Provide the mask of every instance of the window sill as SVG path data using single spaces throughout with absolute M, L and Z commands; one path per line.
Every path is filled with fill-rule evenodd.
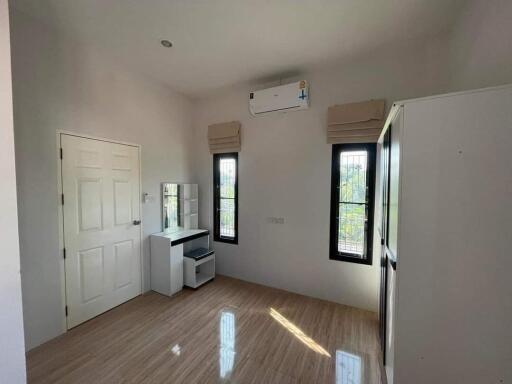
M 232 239 L 226 238 L 214 237 L 214 242 L 217 242 L 229 244 L 238 245 L 238 239 L 236 238 Z
M 371 266 L 372 264 L 372 259 L 370 258 L 365 258 L 363 259 L 352 256 L 337 253 L 335 254 L 331 254 L 329 257 L 330 260 L 342 261 L 347 262 L 358 264 L 367 265 Z

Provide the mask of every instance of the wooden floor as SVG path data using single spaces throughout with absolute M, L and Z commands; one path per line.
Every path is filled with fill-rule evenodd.
M 253 383 L 257 384 L 318 383 L 353 384 L 380 384 L 382 372 L 378 342 L 378 323 L 374 313 L 311 298 L 218 275 L 214 281 L 195 291 L 185 290 L 171 299 L 153 292 L 143 295 L 77 327 L 63 335 L 29 352 L 27 358 L 29 383 L 174 383 Z

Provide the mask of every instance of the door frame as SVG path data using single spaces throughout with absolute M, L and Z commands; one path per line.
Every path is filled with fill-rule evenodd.
M 138 149 L 139 157 L 139 190 L 138 196 L 140 217 L 141 221 L 140 230 L 140 263 L 141 285 L 140 294 L 144 293 L 144 272 L 143 268 L 144 264 L 143 245 L 143 228 L 144 222 L 142 219 L 143 210 L 142 201 L 142 161 L 141 156 L 142 146 L 139 144 L 100 137 L 64 130 L 56 130 L 56 140 L 57 178 L 57 184 L 58 194 L 56 197 L 58 200 L 58 214 L 59 236 L 59 252 L 61 283 L 61 315 L 62 323 L 61 328 L 63 333 L 68 331 L 66 311 L 67 302 L 66 291 L 66 278 L 64 252 L 64 228 L 63 207 L 61 203 L 61 198 L 63 191 L 62 175 L 61 142 L 61 137 L 65 135 L 117 144 L 125 145 L 134 147 Z

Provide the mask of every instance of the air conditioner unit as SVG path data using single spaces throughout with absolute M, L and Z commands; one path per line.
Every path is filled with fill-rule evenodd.
M 250 113 L 254 116 L 277 111 L 284 111 L 282 112 L 307 109 L 309 106 L 309 87 L 307 81 L 304 80 L 293 83 L 274 87 L 252 92 L 250 92 L 249 105 Z

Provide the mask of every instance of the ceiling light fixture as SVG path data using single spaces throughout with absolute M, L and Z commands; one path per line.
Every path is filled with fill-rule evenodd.
M 163 47 L 170 48 L 173 46 L 172 42 L 171 42 L 168 40 L 161 40 L 161 42 L 160 42 Z

